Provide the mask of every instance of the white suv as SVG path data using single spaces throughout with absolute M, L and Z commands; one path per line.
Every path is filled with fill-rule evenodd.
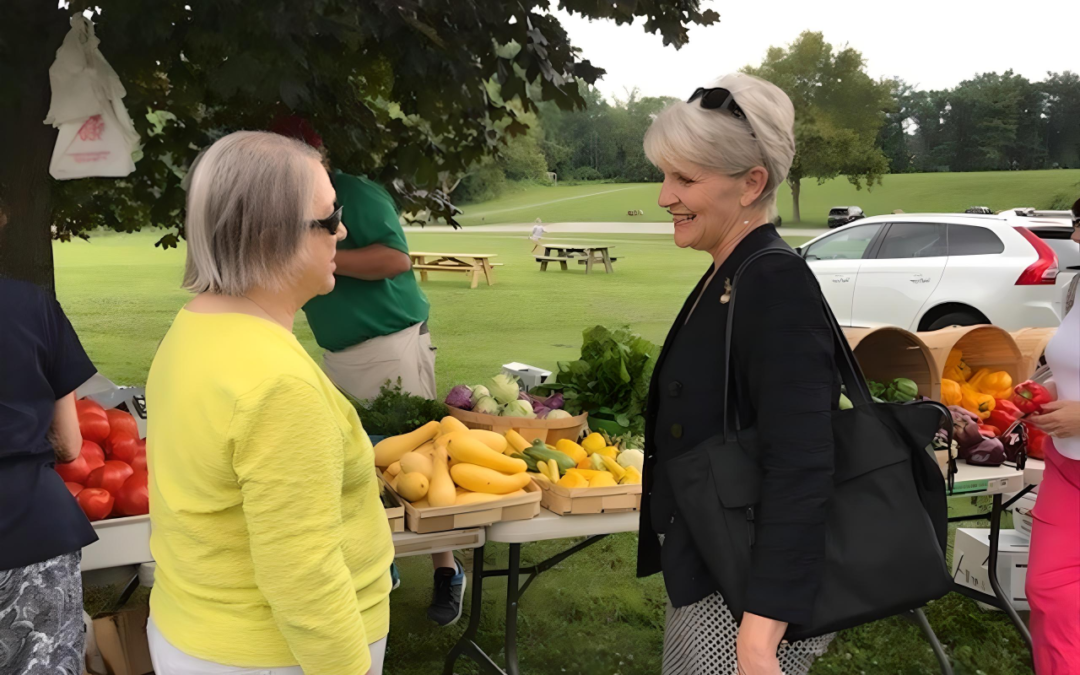
M 1059 259 L 1053 248 L 1024 225 L 1004 216 L 955 214 L 897 214 L 865 218 L 810 241 L 799 249 L 815 274 L 841 325 L 868 327 L 895 325 L 914 331 L 936 330 L 952 325 L 993 324 L 1010 331 L 1031 327 L 1054 327 L 1060 324 L 1065 290 L 1075 271 L 1059 274 Z

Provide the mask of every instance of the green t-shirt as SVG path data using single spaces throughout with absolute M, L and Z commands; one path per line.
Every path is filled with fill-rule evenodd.
M 429 315 L 429 302 L 420 288 L 413 272 L 409 271 L 389 279 L 369 281 L 336 274 L 336 285 L 331 293 L 311 299 L 303 308 L 318 344 L 329 351 L 340 351 L 370 339 L 395 333 L 427 320 Z M 346 250 L 381 244 L 408 254 L 408 246 L 393 199 L 384 188 L 365 178 L 335 172 L 332 176 L 338 202 L 343 208 L 342 220 L 349 234 L 338 244 L 338 249 Z

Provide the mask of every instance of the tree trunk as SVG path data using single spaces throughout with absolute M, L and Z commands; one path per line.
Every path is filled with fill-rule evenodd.
M 793 204 L 793 222 L 797 224 L 801 222 L 800 199 L 801 181 L 797 179 L 796 180 L 790 181 Z
M 49 69 L 66 29 L 66 14 L 39 0 L 2 0 L 15 3 L 4 11 L 4 18 L 18 17 L 9 54 L 13 57 L 15 77 L 13 84 L 17 95 L 5 105 L 0 104 L 0 204 L 7 221 L 0 229 L 0 275 L 30 281 L 54 292 L 54 282 L 51 229 L 53 212 L 51 194 L 53 180 L 48 169 L 57 133 L 54 128 L 43 123 L 50 105 Z

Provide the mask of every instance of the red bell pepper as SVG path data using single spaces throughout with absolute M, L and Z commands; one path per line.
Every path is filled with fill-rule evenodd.
M 1024 415 L 1017 406 L 1008 400 L 1002 399 L 997 399 L 995 408 L 991 413 L 986 423 L 997 428 L 1003 433 L 1008 429 L 1019 419 Z
M 1043 405 L 1052 401 L 1053 399 L 1049 391 L 1042 385 L 1030 380 L 1022 383 L 1015 388 L 1012 403 L 1024 414 L 1037 414 L 1041 412 Z
M 1028 456 L 1040 460 L 1045 459 L 1047 452 L 1047 446 L 1053 442 L 1049 434 L 1030 423 L 1025 421 L 1024 424 L 1027 440 L 1027 452 Z

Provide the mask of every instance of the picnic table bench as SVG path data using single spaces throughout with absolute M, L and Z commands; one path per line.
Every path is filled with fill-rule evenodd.
M 420 272 L 421 282 L 427 282 L 429 272 L 448 272 L 463 273 L 471 277 L 471 288 L 477 288 L 481 277 L 485 279 L 488 286 L 492 286 L 494 282 L 494 267 L 502 266 L 502 263 L 492 263 L 491 259 L 498 256 L 494 254 L 417 252 L 409 253 L 413 269 Z
M 586 266 L 586 274 L 590 273 L 594 263 L 602 263 L 607 273 L 613 273 L 612 263 L 618 259 L 610 255 L 610 250 L 616 246 L 599 243 L 588 243 L 574 244 L 572 243 L 543 243 L 544 255 L 536 255 L 535 260 L 539 262 L 541 271 L 546 271 L 549 263 L 558 262 L 563 271 L 568 270 L 568 262 L 574 260 Z

